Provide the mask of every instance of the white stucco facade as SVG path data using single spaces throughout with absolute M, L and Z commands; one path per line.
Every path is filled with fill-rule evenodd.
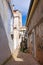
M 22 27 L 22 16 L 20 11 L 16 10 L 13 11 L 14 19 L 14 23 L 13 27 L 14 31 L 14 40 L 13 38 L 14 44 L 14 49 L 17 49 L 18 48 L 20 44 L 19 39 L 20 41 L 19 35 L 20 37 L 19 29 L 20 31 L 20 27 Z
M 10 34 L 10 26 L 11 18 L 12 12 L 11 14 L 10 8 L 8 4 L 7 0 L 0 0 L 0 64 L 4 64 L 3 63 L 6 59 L 10 57 L 10 56 L 13 51 L 13 44 Z M 9 0 L 9 2 L 10 2 L 10 1 Z

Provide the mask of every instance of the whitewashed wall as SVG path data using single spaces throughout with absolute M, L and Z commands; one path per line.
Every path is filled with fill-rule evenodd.
M 0 64 L 2 64 L 11 55 L 11 52 L 13 53 L 13 42 L 10 35 L 9 35 L 9 31 L 8 31 L 8 24 L 10 24 L 8 22 L 10 22 L 10 18 L 9 17 L 11 16 L 8 13 L 9 8 L 7 3 L 6 0 L 0 0 Z M 9 17 L 8 17 L 9 16 Z M 9 18 L 9 19 L 8 18 Z

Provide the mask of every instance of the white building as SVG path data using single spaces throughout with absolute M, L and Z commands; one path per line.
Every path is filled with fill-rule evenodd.
M 12 1 L 8 0 L 0 0 L 0 65 L 2 64 L 3 65 L 4 60 L 5 61 L 10 57 L 11 53 L 12 51 L 13 53 L 13 44 L 10 33 L 10 24 L 12 16 L 12 13 L 10 5 L 11 5 L 10 2 Z
M 25 38 L 26 28 L 25 26 L 22 26 L 19 31 L 20 35 L 20 41 L 19 39 L 20 43 L 23 41 L 21 40 Z
M 13 11 L 14 19 L 14 23 L 13 27 L 14 31 L 13 34 L 14 32 L 14 40 L 13 38 L 14 44 L 14 49 L 17 49 L 19 47 L 20 43 L 19 44 L 20 37 L 19 39 L 20 34 L 19 33 L 20 27 L 22 27 L 22 16 L 20 11 L 16 10 Z
M 23 25 L 20 29 L 20 35 L 21 37 L 25 37 L 26 29 L 25 25 L 24 27 Z

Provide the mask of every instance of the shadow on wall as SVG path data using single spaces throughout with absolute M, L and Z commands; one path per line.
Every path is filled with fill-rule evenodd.
M 9 57 L 10 57 L 11 54 L 10 49 L 8 43 L 8 41 L 5 29 L 4 28 L 3 22 L 0 14 L 0 64 L 1 64 Z

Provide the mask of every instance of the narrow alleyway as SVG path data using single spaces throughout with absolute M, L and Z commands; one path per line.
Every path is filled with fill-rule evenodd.
M 17 56 L 17 53 L 13 55 L 13 57 L 10 58 L 9 61 L 5 64 L 4 65 L 39 65 L 38 62 L 32 56 L 27 53 L 20 52 L 18 53 L 18 56 Z M 16 56 L 15 56 L 16 55 Z M 17 56 L 17 57 L 16 56 Z

